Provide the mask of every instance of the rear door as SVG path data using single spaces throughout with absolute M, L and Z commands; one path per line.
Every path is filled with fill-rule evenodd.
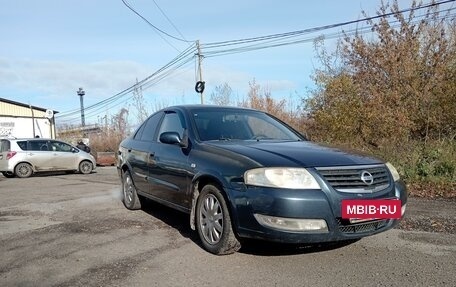
M 49 144 L 48 140 L 28 140 L 27 148 L 25 160 L 33 165 L 37 171 L 45 171 L 52 170 L 52 162 L 53 158 L 49 150 Z
M 136 188 L 141 192 L 149 194 L 154 187 L 155 183 L 150 177 L 149 174 L 150 169 L 155 167 L 155 160 L 154 158 L 157 144 L 156 139 L 157 126 L 158 126 L 163 115 L 161 111 L 148 118 L 143 124 L 131 140 L 127 141 L 126 146 L 123 146 L 123 156 L 125 156 L 131 167 L 133 180 Z

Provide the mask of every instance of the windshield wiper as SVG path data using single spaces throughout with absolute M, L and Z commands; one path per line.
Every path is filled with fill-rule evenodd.
M 231 138 L 227 138 L 222 136 L 222 137 L 219 138 L 219 141 L 231 141 Z

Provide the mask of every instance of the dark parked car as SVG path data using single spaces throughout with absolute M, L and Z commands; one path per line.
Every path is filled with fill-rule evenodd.
M 215 254 L 228 254 L 239 250 L 243 237 L 288 243 L 308 243 L 353 240 L 388 230 L 394 227 L 404 214 L 407 198 L 405 186 L 393 166 L 377 159 L 318 145 L 307 140 L 300 134 L 273 116 L 257 110 L 229 107 L 194 105 L 166 108 L 152 115 L 128 138 L 120 144 L 117 168 L 122 181 L 123 203 L 129 209 L 139 209 L 144 197 L 190 214 L 190 226 L 197 231 L 205 249 Z M 399 206 L 393 219 L 386 212 L 391 210 Z M 378 207 L 377 202 L 386 205 Z

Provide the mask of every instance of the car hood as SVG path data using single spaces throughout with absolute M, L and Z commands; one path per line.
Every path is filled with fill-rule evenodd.
M 213 146 L 236 153 L 248 158 L 262 166 L 267 166 L 318 167 L 335 166 L 366 165 L 383 163 L 380 160 L 360 154 L 315 144 L 315 143 L 304 141 L 259 142 L 255 141 L 250 142 L 246 141 L 219 141 L 217 142 L 207 142 L 208 145 Z

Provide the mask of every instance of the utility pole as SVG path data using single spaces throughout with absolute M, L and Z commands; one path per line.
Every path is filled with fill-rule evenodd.
M 77 94 L 80 98 L 80 102 L 81 116 L 81 124 L 84 129 L 85 126 L 85 121 L 84 110 L 83 97 L 85 94 L 85 90 L 84 92 L 83 88 L 79 88 L 78 92 L 77 90 Z
M 202 75 L 202 62 L 203 56 L 201 53 L 200 45 L 198 39 L 196 42 L 198 61 L 198 73 L 199 79 L 195 87 L 196 92 L 200 93 L 201 99 L 201 104 L 204 104 L 204 95 L 203 95 L 205 83 L 203 80 Z

